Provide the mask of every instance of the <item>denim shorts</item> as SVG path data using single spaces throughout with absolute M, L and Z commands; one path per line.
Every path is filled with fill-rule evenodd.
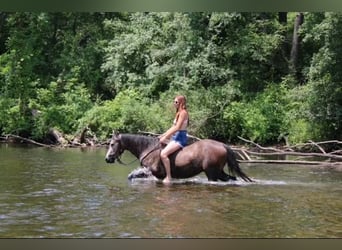
M 172 137 L 172 140 L 178 143 L 182 148 L 186 146 L 187 144 L 187 131 L 185 130 L 181 130 L 177 131 Z

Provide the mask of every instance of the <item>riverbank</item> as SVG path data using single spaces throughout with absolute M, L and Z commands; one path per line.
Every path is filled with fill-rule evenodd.
M 262 146 L 256 143 L 243 138 L 240 138 L 243 144 L 239 145 L 230 145 L 237 157 L 237 159 L 240 163 L 253 164 L 282 164 L 311 165 L 324 168 L 334 169 L 338 171 L 342 171 L 342 142 L 335 140 L 320 142 L 309 141 L 311 142 L 295 145 L 286 145 Z M 62 148 L 72 148 L 105 147 L 108 145 L 109 141 L 101 141 L 96 138 L 96 136 L 87 134 L 87 130 L 82 131 L 80 135 L 72 138 L 69 136 L 65 136 L 55 130 L 50 132 L 50 139 L 45 143 L 35 141 L 31 139 L 15 135 L 6 135 L 0 137 L 0 142 L 9 143 L 31 144 L 40 147 L 44 147 L 51 148 L 55 147 Z M 190 135 L 189 138 L 189 144 L 201 139 Z M 142 132 L 141 134 L 152 136 L 157 136 L 157 134 Z

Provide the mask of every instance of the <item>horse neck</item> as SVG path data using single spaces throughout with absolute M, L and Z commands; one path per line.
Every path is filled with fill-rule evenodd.
M 139 159 L 142 153 L 153 144 L 155 143 L 153 138 L 145 136 L 133 135 L 127 134 L 123 134 L 125 135 L 121 135 L 121 141 L 123 148 L 129 151 L 136 157 Z

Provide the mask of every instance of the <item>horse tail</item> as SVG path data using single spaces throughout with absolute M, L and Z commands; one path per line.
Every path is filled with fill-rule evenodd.
M 240 168 L 234 152 L 231 148 L 226 145 L 225 146 L 225 147 L 227 151 L 227 160 L 228 168 L 229 172 L 242 178 L 244 181 L 249 182 L 253 182 Z

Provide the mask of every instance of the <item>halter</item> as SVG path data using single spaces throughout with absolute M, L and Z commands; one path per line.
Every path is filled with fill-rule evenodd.
M 118 142 L 119 148 L 119 153 L 117 157 L 116 158 L 116 159 L 120 164 L 125 165 L 130 165 L 136 161 L 138 159 L 136 159 L 129 163 L 125 163 L 121 161 L 121 156 L 124 151 L 124 149 L 122 149 L 121 140 L 122 139 L 117 139 L 119 140 L 115 140 Z
M 121 161 L 120 157 L 124 151 L 124 149 L 122 149 L 121 140 L 119 139 L 114 139 L 116 143 L 117 141 L 119 149 L 119 151 L 118 149 L 119 153 L 115 158 L 120 164 L 127 165 Z

